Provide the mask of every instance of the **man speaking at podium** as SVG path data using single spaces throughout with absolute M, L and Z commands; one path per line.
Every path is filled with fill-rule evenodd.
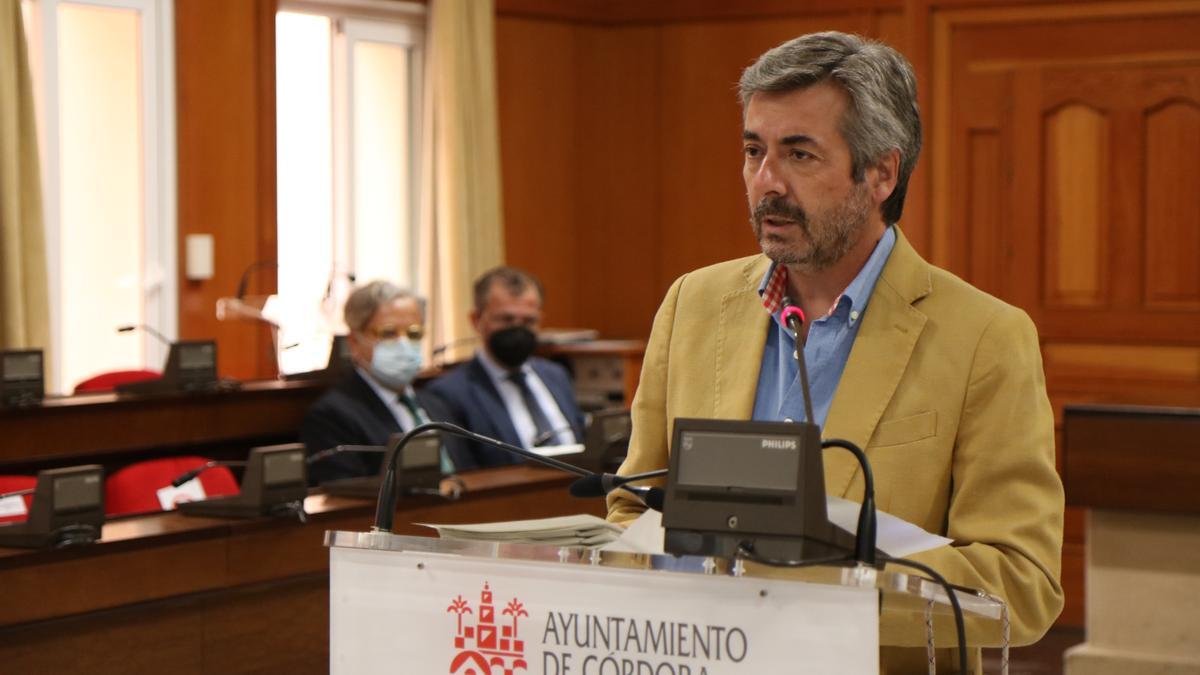
M 905 58 L 889 47 L 851 35 L 831 32 L 801 36 L 765 53 L 743 73 L 738 87 L 743 109 L 743 173 L 753 228 L 763 254 L 725 262 L 683 275 L 670 288 L 656 315 L 633 408 L 633 435 L 622 475 L 667 467 L 668 442 L 675 417 L 801 421 L 806 416 L 793 351 L 799 344 L 808 360 L 814 415 L 826 438 L 844 438 L 864 448 L 873 467 L 878 508 L 952 539 L 953 544 L 912 556 L 942 573 L 950 583 L 981 589 L 1009 603 L 1013 643 L 1036 642 L 1057 616 L 1064 602 L 1059 582 L 1064 495 L 1055 467 L 1053 417 L 1046 393 L 1036 330 L 1027 315 L 921 259 L 898 227 L 907 186 L 922 144 L 914 72 Z M 864 481 L 852 454 L 833 448 L 824 453 L 827 493 L 861 501 Z M 925 650 L 883 648 L 882 672 L 925 672 Z M 609 520 L 628 522 L 644 507 L 620 489 L 609 496 Z M 884 624 L 882 643 L 923 644 L 924 627 Z M 784 296 L 810 317 L 795 339 L 780 319 Z

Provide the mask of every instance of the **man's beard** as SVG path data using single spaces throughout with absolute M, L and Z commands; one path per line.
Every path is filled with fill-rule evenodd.
M 861 239 L 871 208 L 869 192 L 865 183 L 855 183 L 844 200 L 825 212 L 814 214 L 811 220 L 802 207 L 788 202 L 782 197 L 764 197 L 755 207 L 751 217 L 753 230 L 764 254 L 777 263 L 794 266 L 810 273 L 823 271 L 842 259 Z M 798 236 L 805 241 L 799 242 L 793 237 L 790 241 L 776 235 L 763 235 L 763 220 L 772 216 L 793 222 L 799 230 Z

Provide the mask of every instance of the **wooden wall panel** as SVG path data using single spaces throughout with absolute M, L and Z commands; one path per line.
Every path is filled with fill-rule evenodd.
M 1200 310 L 1200 161 L 1181 162 L 1179 158 L 1200 158 L 1200 105 L 1193 101 L 1173 101 L 1150 112 L 1145 118 L 1146 254 L 1145 302 L 1147 308 L 1171 308 Z
M 1194 0 L 1133 3 L 1025 4 L 962 10 L 969 2 L 918 2 L 928 12 L 933 96 L 930 139 L 934 190 L 931 195 L 933 260 L 1027 311 L 1039 326 L 1050 398 L 1057 412 L 1067 403 L 1114 403 L 1200 406 L 1200 310 L 1192 302 L 1198 288 L 1200 151 L 1187 149 L 1200 141 L 1195 83 L 1200 79 L 1200 3 Z M 1080 513 L 1069 511 L 1066 526 L 1063 568 L 1067 602 L 1062 621 L 1077 624 L 1083 617 L 1081 549 L 1085 540 Z M 989 171 L 992 153 L 999 151 L 999 171 Z M 994 209 L 996 230 L 987 216 L 985 209 Z
M 574 147 L 576 114 L 582 85 L 577 81 L 576 60 L 579 28 L 564 23 L 499 17 L 496 23 L 498 101 L 506 256 L 507 263 L 527 270 L 539 278 L 546 288 L 546 326 L 577 326 L 577 270 L 581 264 L 576 255 L 579 208 L 575 201 L 576 177 L 581 158 Z
M 266 326 L 245 322 L 217 322 L 215 314 L 216 299 L 233 294 L 244 270 L 255 261 L 275 259 L 274 84 L 274 28 L 275 0 L 175 0 L 178 153 L 179 337 L 218 340 L 218 370 L 221 375 L 246 379 L 274 374 L 270 335 Z M 214 278 L 206 281 L 188 281 L 182 264 L 186 235 L 194 233 L 214 234 Z M 274 291 L 274 272 L 268 269 L 255 274 L 250 292 L 267 293 Z
M 577 276 L 577 323 L 602 328 L 604 336 L 615 338 L 641 338 L 647 336 L 664 289 L 659 280 L 661 233 L 658 225 L 661 215 L 657 166 L 663 148 L 660 137 L 654 133 L 660 77 L 658 68 L 659 28 L 651 26 L 611 28 L 584 27 L 580 31 L 579 78 L 591 95 L 580 98 L 575 136 L 577 174 L 576 199 L 578 234 L 574 271 Z
M 967 201 L 967 211 L 970 219 L 965 242 L 969 274 L 979 288 L 995 294 L 1000 287 L 1002 274 L 996 249 L 1001 237 L 1003 206 L 1002 173 L 1004 169 L 999 133 L 993 129 L 976 129 L 969 132 L 967 146 L 969 172 L 966 176 L 968 188 L 963 194 Z
M 1048 306 L 1067 307 L 1083 307 L 1104 305 L 1106 300 L 1107 186 L 1107 172 L 1111 159 L 1108 147 L 1110 128 L 1105 114 L 1087 105 L 1070 104 L 1045 115 L 1044 223 L 1045 247 L 1044 267 L 1045 301 Z

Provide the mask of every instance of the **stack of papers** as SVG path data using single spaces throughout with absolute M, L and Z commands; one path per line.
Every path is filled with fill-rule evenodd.
M 419 523 L 419 525 L 436 529 L 440 537 L 451 539 L 564 546 L 577 546 L 594 547 L 606 545 L 616 540 L 624 529 L 592 515 L 578 515 L 529 520 L 479 524 L 466 524 L 444 525 Z

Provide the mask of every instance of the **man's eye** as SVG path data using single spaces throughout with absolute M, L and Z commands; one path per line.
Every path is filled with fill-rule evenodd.
M 803 160 L 810 159 L 814 156 L 803 150 L 793 150 L 791 154 L 794 159 Z
M 744 153 L 747 158 L 756 158 L 761 155 L 761 151 L 758 147 L 752 146 L 745 146 L 743 150 Z

